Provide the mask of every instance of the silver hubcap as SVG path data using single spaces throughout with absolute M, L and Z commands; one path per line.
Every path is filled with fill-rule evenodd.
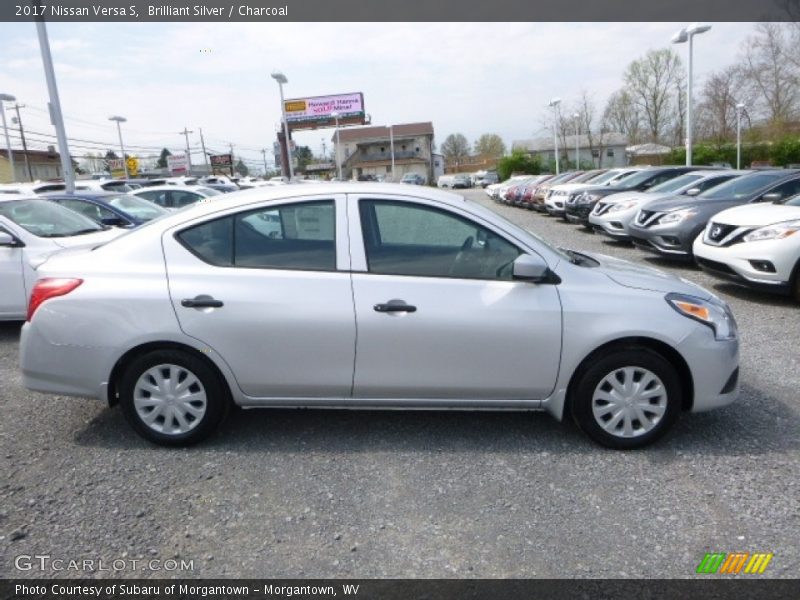
M 134 390 L 134 406 L 139 417 L 146 426 L 162 434 L 177 435 L 185 433 L 197 426 L 205 414 L 207 407 L 207 399 L 205 389 L 197 377 L 184 367 L 171 364 L 162 364 L 153 367 L 144 372 L 137 381 Z
M 592 409 L 595 420 L 606 432 L 617 437 L 630 438 L 640 436 L 652 430 L 659 423 L 666 411 L 668 398 L 664 384 L 657 375 L 645 368 L 628 366 L 613 371 L 604 377 L 596 387 L 592 397 Z

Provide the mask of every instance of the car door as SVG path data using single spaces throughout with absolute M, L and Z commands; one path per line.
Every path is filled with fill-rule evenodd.
M 353 291 L 358 327 L 353 399 L 429 399 L 458 401 L 483 400 L 533 400 L 546 398 L 554 388 L 559 365 L 561 346 L 561 307 L 556 286 L 519 282 L 511 279 L 511 264 L 526 249 L 488 224 L 465 212 L 431 201 L 374 194 L 356 197 L 348 204 L 353 275 Z
M 209 346 L 227 362 L 244 394 L 252 397 L 286 399 L 331 397 L 345 402 L 351 395 L 355 348 L 355 325 L 343 196 L 330 195 L 250 207 L 174 228 L 164 234 L 163 241 L 171 299 L 183 332 Z
M 0 222 L 0 233 L 9 235 L 15 240 L 7 244 L 0 243 L 0 319 L 24 317 L 27 304 L 27 293 L 24 274 L 25 265 L 23 261 L 24 253 L 23 245 L 13 231 Z

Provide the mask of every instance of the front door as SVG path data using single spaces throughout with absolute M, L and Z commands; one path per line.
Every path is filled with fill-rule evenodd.
M 0 246 L 0 319 L 13 319 L 25 317 L 27 302 L 27 294 L 24 277 L 24 271 L 25 265 L 23 261 L 24 248 L 15 246 Z M 0 225 L 0 233 L 13 234 L 6 228 Z
M 362 197 L 349 205 L 350 212 L 354 295 L 358 328 L 354 393 L 354 399 L 526 400 L 547 398 L 555 386 L 561 352 L 561 307 L 556 287 L 516 281 L 511 278 L 512 262 L 524 251 L 494 229 L 452 209 L 422 199 L 412 202 L 375 195 Z

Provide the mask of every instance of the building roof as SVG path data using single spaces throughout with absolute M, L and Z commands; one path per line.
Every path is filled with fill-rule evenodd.
M 520 140 L 516 140 L 512 142 L 512 149 L 521 149 L 531 152 L 542 152 L 554 150 L 554 141 L 552 136 L 539 138 Z M 626 135 L 618 132 L 608 132 L 603 135 L 603 147 L 616 146 L 626 146 L 629 142 Z M 559 147 L 564 144 L 564 150 L 574 149 L 576 145 L 576 135 L 569 135 L 563 139 L 559 137 Z M 577 136 L 578 145 L 582 149 L 588 149 L 590 146 L 587 134 Z M 595 148 L 599 147 L 600 135 L 596 133 L 593 138 Z
M 375 139 L 383 139 L 388 140 L 390 137 L 390 130 L 389 126 L 368 126 L 370 127 L 346 128 L 339 129 L 339 138 L 341 143 L 363 141 Z M 433 135 L 434 133 L 432 122 L 420 122 L 418 123 L 396 124 L 391 126 L 393 138 L 423 135 Z M 335 140 L 337 134 L 333 133 L 332 140 Z
M 642 144 L 626 147 L 626 153 L 637 156 L 661 155 L 668 154 L 673 150 L 668 146 L 652 143 L 645 143 L 647 144 Z
M 60 156 L 58 152 L 54 152 L 38 150 L 27 150 L 28 159 L 39 163 L 46 162 L 60 163 Z M 16 149 L 12 149 L 13 155 L 15 162 L 24 162 L 26 153 L 24 151 Z M 8 159 L 8 151 L 5 149 L 0 149 L 0 157 L 6 160 Z

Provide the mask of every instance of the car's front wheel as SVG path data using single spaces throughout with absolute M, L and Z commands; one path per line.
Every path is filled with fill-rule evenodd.
M 580 429 L 600 444 L 617 449 L 632 449 L 648 445 L 663 436 L 678 418 L 682 401 L 682 391 L 678 374 L 673 366 L 658 353 L 643 347 L 618 350 L 602 356 L 582 371 L 575 383 L 570 401 L 571 412 Z
M 120 403 L 126 419 L 139 434 L 149 440 L 162 445 L 175 446 L 188 446 L 201 441 L 213 433 L 226 414 L 229 402 L 225 387 L 217 373 L 204 360 L 179 350 L 157 350 L 134 359 L 125 370 L 120 381 Z

